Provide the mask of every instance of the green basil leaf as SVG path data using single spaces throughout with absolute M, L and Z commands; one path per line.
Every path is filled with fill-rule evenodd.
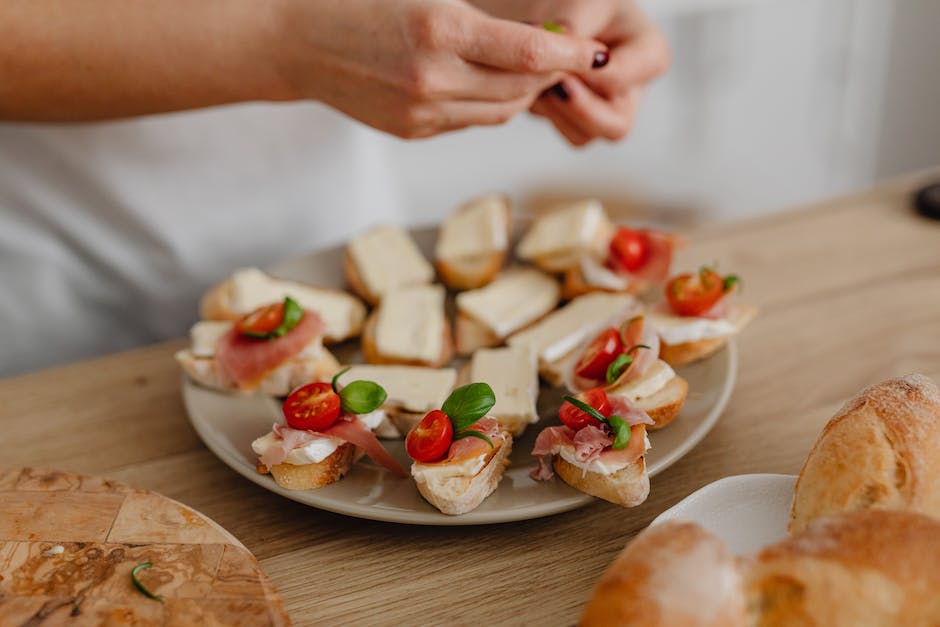
M 629 442 L 631 434 L 631 427 L 624 419 L 616 415 L 612 415 L 609 420 L 609 423 L 614 432 L 615 438 L 611 448 L 617 450 L 623 450 Z
M 142 570 L 152 567 L 152 562 L 144 562 L 134 567 L 131 572 L 131 579 L 134 586 L 142 593 L 149 598 L 156 600 L 162 603 L 164 602 L 163 597 L 152 592 L 138 579 L 138 573 Z
M 606 380 L 608 384 L 612 384 L 619 378 L 629 365 L 633 363 L 633 358 L 628 354 L 620 354 L 615 359 L 608 367 L 606 373 Z
M 331 382 L 331 386 L 334 392 L 338 394 L 339 393 L 337 389 L 338 379 L 352 368 L 348 366 L 341 370 L 334 375 Z
M 603 423 L 608 423 L 608 419 L 606 418 L 594 408 L 586 403 L 572 396 L 565 396 L 564 400 L 568 402 L 597 420 Z
M 475 437 L 483 440 L 487 442 L 491 447 L 491 448 L 495 448 L 495 446 L 490 438 L 484 434 L 480 432 L 473 430 L 466 430 L 461 431 L 453 435 L 453 440 L 461 439 L 467 437 Z
M 343 387 L 339 393 L 342 411 L 354 414 L 367 414 L 379 408 L 385 401 L 387 397 L 386 391 L 374 381 L 356 380 Z
M 728 292 L 736 286 L 740 286 L 741 282 L 740 278 L 736 275 L 729 275 L 723 278 L 723 291 Z
M 485 383 L 472 383 L 455 389 L 448 397 L 440 409 L 450 418 L 453 425 L 454 432 L 458 432 L 468 427 L 481 418 L 496 404 L 495 395 L 491 387 Z
M 543 29 L 552 32 L 562 34 L 566 31 L 563 26 L 553 21 L 549 20 L 550 21 L 545 21 L 542 25 Z
M 290 331 L 300 322 L 304 315 L 304 310 L 297 302 L 288 296 L 284 301 L 284 312 L 281 324 L 273 331 L 273 335 L 279 337 L 286 335 Z

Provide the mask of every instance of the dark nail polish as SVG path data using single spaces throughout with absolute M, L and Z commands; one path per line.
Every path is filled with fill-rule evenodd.
M 550 92 L 559 99 L 564 102 L 569 101 L 569 95 L 567 91 L 562 83 L 558 83 L 550 88 Z
M 595 53 L 593 59 L 592 68 L 597 69 L 606 66 L 609 61 L 609 53 L 605 51 L 600 51 Z

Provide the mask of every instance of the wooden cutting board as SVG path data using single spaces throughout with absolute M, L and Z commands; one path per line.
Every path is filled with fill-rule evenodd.
M 0 625 L 118 625 L 289 625 L 281 599 L 252 554 L 236 538 L 199 512 L 158 494 L 105 479 L 51 470 L 20 468 L 0 472 Z M 144 596 L 131 582 L 131 569 L 147 561 L 154 565 L 137 576 L 148 589 L 164 598 L 162 603 Z

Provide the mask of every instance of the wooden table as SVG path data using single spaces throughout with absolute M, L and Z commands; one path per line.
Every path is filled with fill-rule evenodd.
M 255 553 L 281 593 L 295 624 L 420 624 L 438 623 L 573 624 L 600 573 L 627 541 L 659 513 L 702 485 L 728 475 L 758 472 L 796 473 L 822 425 L 844 400 L 861 387 L 893 375 L 918 371 L 940 381 L 940 225 L 918 217 L 908 207 L 912 187 L 940 175 L 940 171 L 896 181 L 859 195 L 753 221 L 703 228 L 689 234 L 693 245 L 681 255 L 679 268 L 717 260 L 722 271 L 739 273 L 745 281 L 741 299 L 761 306 L 762 314 L 740 338 L 740 368 L 736 387 L 722 421 L 694 451 L 652 481 L 652 494 L 645 504 L 631 511 L 601 502 L 574 512 L 538 520 L 476 528 L 423 528 L 358 520 L 315 510 L 267 492 L 230 471 L 202 445 L 189 425 L 179 398 L 179 373 L 171 355 L 183 342 L 172 342 L 0 382 L 0 459 L 5 466 L 34 465 L 103 475 L 163 493 L 200 510 L 228 529 Z

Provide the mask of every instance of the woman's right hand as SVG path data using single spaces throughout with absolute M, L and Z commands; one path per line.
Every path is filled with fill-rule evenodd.
M 540 93 L 566 73 L 587 73 L 606 62 L 606 46 L 592 39 L 553 33 L 530 25 L 494 18 L 460 0 L 289 0 L 281 69 L 295 98 L 314 98 L 368 125 L 403 138 L 419 138 L 476 125 L 501 124 L 530 107 Z

